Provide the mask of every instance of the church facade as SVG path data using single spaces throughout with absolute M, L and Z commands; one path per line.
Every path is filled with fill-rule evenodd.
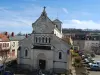
M 61 27 L 62 22 L 57 19 L 53 21 L 52 21 L 49 19 L 45 10 L 45 7 L 42 13 L 38 19 L 33 23 L 32 24 L 33 30 L 31 35 L 24 39 L 19 42 L 18 57 L 18 64 L 20 64 L 23 66 L 21 67 L 32 69 L 30 70 L 35 69 L 42 69 L 48 71 L 62 72 L 62 73 L 70 69 L 69 66 L 69 58 L 70 54 L 69 53 L 70 47 L 71 46 L 66 43 L 66 42 L 62 40 L 63 35 L 62 32 L 62 25 Z

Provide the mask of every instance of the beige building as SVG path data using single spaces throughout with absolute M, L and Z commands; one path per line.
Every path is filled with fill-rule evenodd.
M 79 46 L 79 50 L 81 50 L 92 51 L 93 50 L 92 47 L 99 47 L 100 42 L 98 41 L 100 40 L 74 40 L 74 44 L 75 46 Z

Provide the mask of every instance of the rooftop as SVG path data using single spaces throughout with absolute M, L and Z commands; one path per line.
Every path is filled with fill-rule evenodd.
M 9 40 L 6 35 L 2 34 L 0 34 L 0 41 L 8 42 Z
M 10 42 L 11 41 L 19 41 L 24 39 L 26 37 L 24 36 L 19 36 L 17 35 L 15 36 L 11 37 L 13 36 L 9 37 Z

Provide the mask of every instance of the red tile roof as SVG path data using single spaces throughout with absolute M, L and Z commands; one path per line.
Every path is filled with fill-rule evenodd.
M 4 41 L 2 42 L 8 42 L 9 40 L 6 35 L 0 33 L 0 42 Z

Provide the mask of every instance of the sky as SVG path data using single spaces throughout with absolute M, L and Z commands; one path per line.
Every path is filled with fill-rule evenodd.
M 6 31 L 11 32 L 20 33 L 18 32 L 27 33 L 31 33 L 33 29 L 32 28 L 32 23 L 33 23 L 38 19 L 41 14 L 42 10 L 43 12 L 43 7 L 46 6 L 46 11 L 48 16 L 52 21 L 57 18 L 58 19 L 61 21 L 62 21 L 62 27 L 65 28 L 73 28 L 90 29 L 100 29 L 100 0 L 0 0 L 0 32 Z

